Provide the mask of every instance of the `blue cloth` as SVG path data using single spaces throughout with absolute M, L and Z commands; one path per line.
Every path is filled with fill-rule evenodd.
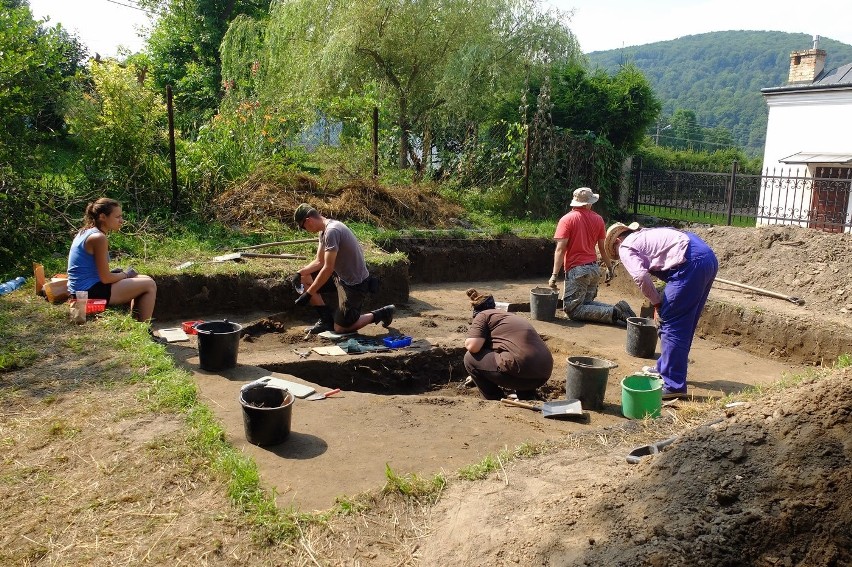
M 661 355 L 657 362 L 657 368 L 663 379 L 665 390 L 685 393 L 688 361 L 688 356 L 698 322 L 718 270 L 718 261 L 711 248 L 695 234 L 687 232 L 689 243 L 683 263 L 668 270 L 660 272 L 650 272 L 655 276 L 666 282 L 659 313 L 660 319 L 659 331 L 661 346 Z
M 68 258 L 68 267 L 67 271 L 68 277 L 68 291 L 73 294 L 77 291 L 86 291 L 96 284 L 100 282 L 100 278 L 97 269 L 94 256 L 85 250 L 84 246 L 88 237 L 97 232 L 99 232 L 97 228 L 89 228 L 80 233 L 73 239 Z

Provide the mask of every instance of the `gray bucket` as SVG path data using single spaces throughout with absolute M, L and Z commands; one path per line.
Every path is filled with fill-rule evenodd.
M 618 365 L 608 360 L 583 356 L 572 356 L 567 358 L 568 363 L 566 383 L 566 399 L 579 399 L 584 409 L 597 410 L 602 409 L 604 402 L 604 397 L 608 379 L 609 370 L 617 367 Z
M 531 319 L 541 321 L 551 321 L 555 319 L 556 311 L 558 300 L 558 293 L 550 288 L 537 287 L 530 290 L 530 313 Z
M 652 318 L 630 317 L 627 320 L 627 328 L 625 348 L 627 353 L 633 356 L 643 358 L 653 358 L 656 350 L 658 331 L 653 319 Z

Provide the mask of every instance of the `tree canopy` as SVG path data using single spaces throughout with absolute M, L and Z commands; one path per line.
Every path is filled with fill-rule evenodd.
M 355 0 L 345 3 L 322 0 L 295 0 L 274 3 L 256 59 L 262 64 L 256 85 L 259 97 L 274 104 L 301 104 L 307 114 L 324 107 L 323 102 L 339 97 L 364 96 L 377 101 L 394 114 L 398 137 L 398 164 L 404 168 L 416 158 L 410 143 L 412 134 L 421 138 L 451 117 L 455 121 L 474 121 L 485 116 L 491 99 L 524 73 L 524 68 L 559 61 L 568 61 L 579 54 L 572 34 L 556 13 L 543 11 L 537 0 L 413 0 L 405 3 L 386 0 Z M 241 68 L 225 68 L 225 81 L 246 76 L 244 57 Z

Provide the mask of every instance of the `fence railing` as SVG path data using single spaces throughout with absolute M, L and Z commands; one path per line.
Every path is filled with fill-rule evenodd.
M 673 220 L 743 226 L 770 224 L 784 224 L 815 228 L 831 232 L 852 232 L 852 168 L 817 168 L 818 177 L 768 174 L 741 174 L 735 161 L 729 173 L 674 171 L 643 168 L 640 160 L 634 167 L 632 177 L 633 213 L 650 215 Z

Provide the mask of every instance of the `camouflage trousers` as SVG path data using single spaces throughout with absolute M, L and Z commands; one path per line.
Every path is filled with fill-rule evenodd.
M 590 321 L 611 324 L 615 322 L 615 309 L 612 305 L 595 301 L 597 294 L 600 277 L 600 269 L 596 262 L 572 268 L 566 273 L 564 282 L 563 309 L 568 317 L 573 320 Z

